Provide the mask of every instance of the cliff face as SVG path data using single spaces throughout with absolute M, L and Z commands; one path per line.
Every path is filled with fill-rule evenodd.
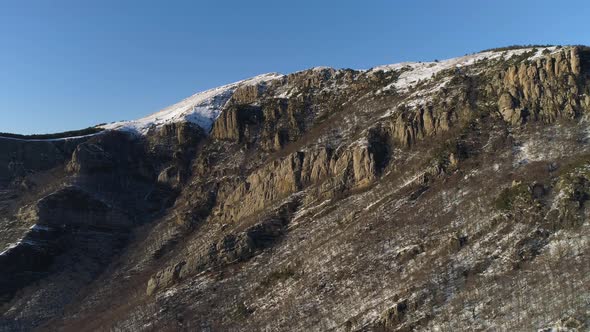
M 223 92 L 222 111 L 209 132 L 189 122 L 171 123 L 146 130 L 142 135 L 110 130 L 84 138 L 43 142 L 0 139 L 0 169 L 1 244 L 6 248 L 0 255 L 0 290 L 3 302 L 1 326 L 8 330 L 216 330 L 380 331 L 493 329 L 526 330 L 565 326 L 582 330 L 590 327 L 588 308 L 590 276 L 588 213 L 590 152 L 587 119 L 590 107 L 590 50 L 582 46 L 486 52 L 440 62 L 383 66 L 364 71 L 318 68 L 240 85 Z
M 581 63 L 586 55 L 580 55 L 580 48 L 572 48 L 568 51 L 549 57 L 541 57 L 535 60 L 512 65 L 497 76 L 493 83 L 494 87 L 499 95 L 498 105 L 503 118 L 513 124 L 519 124 L 524 123 L 528 120 L 542 121 L 547 123 L 551 123 L 560 118 L 578 118 L 590 105 L 590 98 L 584 92 L 586 73 L 582 73 Z

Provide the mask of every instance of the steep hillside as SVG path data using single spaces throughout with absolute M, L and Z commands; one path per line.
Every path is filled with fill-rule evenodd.
M 590 48 L 560 46 L 493 50 L 444 61 L 387 65 L 365 70 L 315 68 L 287 75 L 267 74 L 197 94 L 143 119 L 103 125 L 103 131 L 80 137 L 37 140 L 0 137 L 0 330 L 119 331 L 419 331 L 590 329 L 590 124 Z

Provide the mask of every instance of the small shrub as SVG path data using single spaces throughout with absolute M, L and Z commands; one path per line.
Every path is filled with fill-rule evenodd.
M 542 48 L 554 46 L 555 45 L 544 44 L 546 45 L 540 45 L 531 44 L 527 45 L 512 45 L 504 47 L 492 48 L 483 50 L 480 52 L 492 52 L 505 51 L 521 49 L 526 48 Z
M 235 314 L 237 318 L 246 318 L 252 314 L 253 312 L 253 310 L 247 307 L 244 303 L 240 302 L 236 304 L 235 309 Z
M 571 173 L 575 172 L 579 170 L 584 170 L 589 164 L 590 166 L 590 155 L 586 154 L 578 156 L 577 156 L 571 159 L 566 165 L 562 166 L 559 167 L 558 175 L 561 176 L 567 175 Z
M 293 278 L 297 276 L 297 269 L 293 266 L 289 266 L 277 269 L 273 271 L 265 278 L 260 282 L 260 285 L 265 288 L 277 283 Z
M 504 189 L 494 201 L 494 205 L 497 209 L 506 211 L 510 210 L 515 207 L 515 202 L 516 204 L 518 200 L 522 200 L 526 202 L 532 201 L 532 197 L 528 185 L 522 183 L 511 187 Z

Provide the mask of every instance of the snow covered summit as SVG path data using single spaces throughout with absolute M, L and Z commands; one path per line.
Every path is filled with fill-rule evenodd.
M 284 75 L 277 73 L 268 73 L 251 78 L 197 93 L 175 104 L 143 118 L 135 120 L 116 122 L 101 126 L 105 129 L 118 130 L 122 130 L 140 134 L 144 134 L 151 128 L 160 126 L 171 123 L 186 121 L 194 123 L 198 125 L 207 131 L 209 131 L 213 123 L 219 116 L 223 107 L 228 101 L 238 87 L 259 84 L 282 78 Z

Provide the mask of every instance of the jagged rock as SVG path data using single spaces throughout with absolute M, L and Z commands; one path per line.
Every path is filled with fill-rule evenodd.
M 181 181 L 181 175 L 177 167 L 178 166 L 172 165 L 166 168 L 159 173 L 158 178 L 158 182 L 164 184 L 168 185 L 171 187 L 175 187 L 179 185 Z
M 331 174 L 330 165 L 331 151 L 327 147 L 305 152 L 301 172 L 301 183 L 305 186 L 323 181 Z
M 399 301 L 392 307 L 385 312 L 382 316 L 382 320 L 384 327 L 388 328 L 389 327 L 394 327 L 400 323 L 404 318 L 406 314 L 409 309 L 408 300 L 404 299 Z
M 255 85 L 247 85 L 238 87 L 234 92 L 230 101 L 237 104 L 249 104 L 254 103 L 264 90 L 266 86 L 257 84 Z
M 455 105 L 428 105 L 421 107 L 412 108 L 402 107 L 391 120 L 389 130 L 396 143 L 402 146 L 409 147 L 425 137 L 439 135 L 448 131 L 451 127 L 462 119 L 467 119 L 470 115 L 469 106 L 467 103 L 465 95 L 461 95 Z
M 505 91 L 500 97 L 498 101 L 500 112 L 505 121 L 514 125 L 524 122 L 526 122 L 526 112 L 522 112 L 525 111 L 521 109 L 517 109 L 517 102 L 511 94 Z
M 364 187 L 371 183 L 376 177 L 375 155 L 370 151 L 370 147 L 366 141 L 360 144 L 354 144 L 346 148 L 342 148 L 338 151 L 335 152 L 335 156 L 330 160 L 330 169 L 332 175 L 339 179 L 338 181 L 349 187 Z
M 399 260 L 403 262 L 407 262 L 408 260 L 412 259 L 425 251 L 422 245 L 418 244 L 416 244 L 403 248 L 397 252 L 396 257 Z
M 146 291 L 148 295 L 154 294 L 153 293 L 156 289 L 169 286 L 179 279 L 180 274 L 183 268 L 186 264 L 186 262 L 182 261 L 160 272 L 155 276 L 149 279 Z
M 211 135 L 217 139 L 224 140 L 228 140 L 236 142 L 242 142 L 247 141 L 254 136 L 256 131 L 254 128 L 263 121 L 263 115 L 259 107 L 239 105 L 237 106 L 232 106 L 226 110 L 214 124 Z
M 287 80 L 289 84 L 297 86 L 301 86 L 304 88 L 320 88 L 324 82 L 330 79 L 334 75 L 336 71 L 331 68 L 315 68 L 313 69 L 307 70 L 292 74 L 287 76 Z
M 211 135 L 218 139 L 222 139 L 239 140 L 240 136 L 240 125 L 238 117 L 238 108 L 233 108 L 235 109 L 226 110 L 214 124 Z
M 580 96 L 579 86 L 575 78 L 582 71 L 579 51 L 576 47 L 569 50 L 564 50 L 541 58 L 533 62 L 522 62 L 517 65 L 513 65 L 500 75 L 502 79 L 493 81 L 499 91 L 500 98 L 498 102 L 499 110 L 505 120 L 513 125 L 527 122 L 529 115 L 532 119 L 550 123 L 561 117 L 568 118 L 576 118 L 580 113 L 584 104 Z
M 301 188 L 301 174 L 303 154 L 299 153 L 294 153 L 281 160 L 276 160 L 269 164 L 254 172 L 229 195 L 223 204 L 224 217 L 228 220 L 238 221 L 241 218 L 251 215 L 269 206 L 278 200 L 284 198 L 288 195 L 297 191 Z

